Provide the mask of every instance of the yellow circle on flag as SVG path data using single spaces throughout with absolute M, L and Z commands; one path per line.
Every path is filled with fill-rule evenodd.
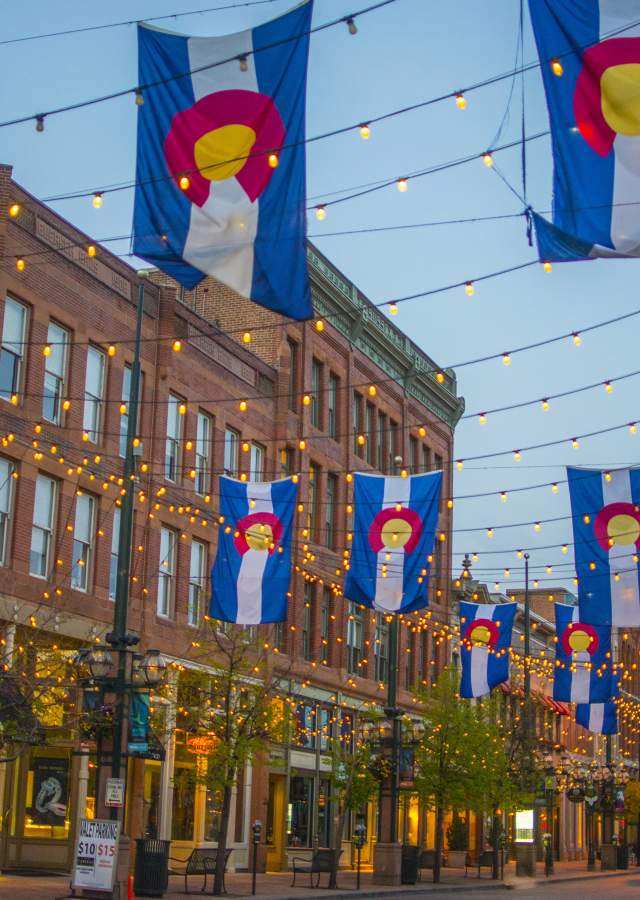
M 607 531 L 610 541 L 614 544 L 627 545 L 631 545 L 636 543 L 640 537 L 640 523 L 635 517 L 625 514 L 619 514 L 612 517 L 607 524 Z
M 576 629 L 568 636 L 568 642 L 572 650 L 576 652 L 583 652 L 588 651 L 592 641 L 591 635 L 582 630 Z
M 202 176 L 210 181 L 223 181 L 236 175 L 244 166 L 256 139 L 256 132 L 248 126 L 241 124 L 231 124 L 209 131 L 194 143 L 194 156 L 197 168 Z
M 480 624 L 473 628 L 469 636 L 474 643 L 480 643 L 488 645 L 491 639 L 491 635 L 487 626 Z
M 411 538 L 413 530 L 411 525 L 405 518 L 391 518 L 383 525 L 380 534 L 382 542 L 386 547 L 397 547 L 401 548 L 405 546 Z
M 265 523 L 253 523 L 245 532 L 245 538 L 250 549 L 261 551 L 267 551 L 273 540 L 273 532 L 271 526 Z
M 601 104 L 603 117 L 614 132 L 625 135 L 640 135 L 640 63 L 627 63 L 608 67 L 602 75 L 600 84 L 601 90 Z

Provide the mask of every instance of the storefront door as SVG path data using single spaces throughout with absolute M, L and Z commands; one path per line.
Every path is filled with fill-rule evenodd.
M 286 776 L 270 774 L 269 779 L 269 787 L 266 834 L 267 852 L 267 871 L 282 871 L 286 869 L 284 840 L 285 832 L 285 817 L 286 809 L 285 798 Z

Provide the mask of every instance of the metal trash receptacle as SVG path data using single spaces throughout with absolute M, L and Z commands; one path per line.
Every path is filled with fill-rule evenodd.
M 136 839 L 136 852 L 134 876 L 134 892 L 137 896 L 156 897 L 162 897 L 168 888 L 168 865 L 170 841 L 151 838 Z
M 401 884 L 416 884 L 418 877 L 418 861 L 419 847 L 411 845 L 402 845 L 401 868 Z

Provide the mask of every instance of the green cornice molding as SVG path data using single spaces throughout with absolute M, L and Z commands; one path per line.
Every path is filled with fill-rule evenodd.
M 378 309 L 309 242 L 307 252 L 314 307 L 319 316 L 329 319 L 332 325 L 355 347 L 403 388 L 407 395 L 415 399 L 444 422 L 453 430 L 465 410 L 464 399 L 458 396 L 455 372 L 451 369 L 445 369 L 445 382 L 441 385 L 435 380 L 435 373 L 440 370 L 436 363 Z

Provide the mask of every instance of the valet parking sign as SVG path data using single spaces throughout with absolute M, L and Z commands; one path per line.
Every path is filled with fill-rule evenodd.
M 118 821 L 81 819 L 75 852 L 72 885 L 74 889 L 85 888 L 112 893 L 117 863 L 117 852 L 119 833 L 119 825 Z

